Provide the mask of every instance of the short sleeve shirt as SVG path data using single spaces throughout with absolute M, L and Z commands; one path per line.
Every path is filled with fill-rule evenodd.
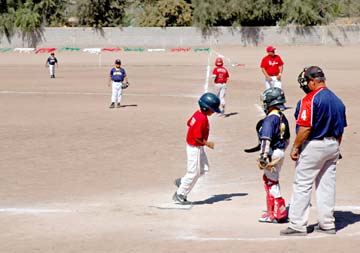
M 124 79 L 126 75 L 126 73 L 124 69 L 122 68 L 114 68 L 116 67 L 112 68 L 110 72 L 111 80 L 117 82 L 122 82 Z
M 261 139 L 265 139 L 270 140 L 270 146 L 273 150 L 276 149 L 285 149 L 286 143 L 287 141 L 290 137 L 290 133 L 289 124 L 287 119 L 284 114 L 280 113 L 282 112 L 272 111 L 275 113 L 270 113 L 263 121 L 262 126 L 259 132 L 259 138 Z
M 202 111 L 198 110 L 192 116 L 187 122 L 188 130 L 186 140 L 189 145 L 198 146 L 204 146 L 195 141 L 197 139 L 203 140 L 207 141 L 209 134 L 209 124 L 207 115 L 205 115 Z
M 217 83 L 226 83 L 229 77 L 229 74 L 226 68 L 222 66 L 216 66 L 213 70 L 212 74 L 215 75 L 215 79 L 214 82 Z
M 322 139 L 326 137 L 333 137 L 337 138 L 342 135 L 347 124 L 346 117 L 346 108 L 342 101 L 331 91 L 324 86 L 309 93 L 299 102 L 295 112 L 297 131 L 299 126 L 308 127 L 312 127 L 308 140 L 317 139 Z
M 279 67 L 284 65 L 284 64 L 280 56 L 278 55 L 274 55 L 274 57 L 267 55 L 262 59 L 260 67 L 265 69 L 266 73 L 271 76 L 277 76 L 280 72 L 280 71 Z
M 56 57 L 48 57 L 47 61 L 49 65 L 56 65 L 54 64 L 58 62 Z

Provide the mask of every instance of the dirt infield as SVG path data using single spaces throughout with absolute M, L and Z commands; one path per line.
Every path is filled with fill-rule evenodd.
M 175 209 L 170 198 L 175 190 L 173 180 L 185 173 L 186 158 L 185 147 L 186 121 L 197 108 L 197 99 L 204 90 L 208 54 L 204 52 L 173 53 L 167 52 L 138 53 L 134 52 L 104 53 L 100 56 L 79 52 L 56 53 L 59 63 L 55 79 L 50 79 L 48 69 L 44 67 L 47 54 L 0 53 L 0 159 L 1 163 L 0 190 L 0 252 L 198 252 L 333 252 L 358 252 L 360 231 L 360 173 L 357 162 L 360 148 L 359 131 L 360 124 L 359 85 L 360 47 L 306 47 L 294 46 L 277 48 L 285 63 L 283 85 L 290 109 L 285 112 L 292 127 L 292 142 L 294 134 L 293 108 L 303 95 L 296 82 L 297 76 L 304 66 L 319 65 L 324 69 L 329 87 L 339 95 L 347 106 L 348 126 L 342 142 L 342 159 L 338 166 L 336 219 L 338 232 L 335 236 L 312 233 L 303 238 L 280 237 L 279 232 L 287 224 L 263 224 L 256 221 L 265 207 L 265 196 L 260 173 L 255 164 L 256 154 L 246 154 L 242 150 L 256 145 L 255 124 L 261 117 L 259 96 L 264 87 L 263 78 L 259 66 L 261 58 L 265 55 L 264 48 L 250 47 L 235 47 L 213 48 L 217 52 L 225 56 L 231 79 L 227 91 L 227 118 L 210 117 L 211 130 L 210 139 L 215 142 L 215 150 L 207 150 L 211 167 L 209 173 L 200 180 L 188 198 L 197 203 L 190 209 Z M 109 110 L 111 92 L 107 85 L 108 74 L 116 57 L 121 59 L 128 74 L 131 85 L 124 93 L 122 108 Z M 280 181 L 285 199 L 289 201 L 291 195 L 294 166 L 287 152 Z M 309 225 L 316 223 L 316 204 L 313 198 Z M 245 63 L 245 67 L 233 67 L 229 64 Z M 211 53 L 210 60 L 212 65 L 216 55 Z

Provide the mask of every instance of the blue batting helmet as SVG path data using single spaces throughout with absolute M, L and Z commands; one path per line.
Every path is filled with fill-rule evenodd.
M 200 98 L 198 102 L 201 110 L 203 111 L 207 111 L 210 110 L 217 113 L 220 113 L 220 109 L 219 108 L 220 104 L 220 100 L 215 94 L 208 92 L 209 93 L 204 93 Z

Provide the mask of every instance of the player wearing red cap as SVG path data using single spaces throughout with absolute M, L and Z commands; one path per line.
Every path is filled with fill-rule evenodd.
M 220 108 L 221 114 L 219 115 L 224 115 L 225 111 L 225 98 L 227 86 L 227 83 L 229 76 L 228 70 L 223 66 L 223 59 L 219 57 L 215 60 L 215 67 L 213 70 L 212 75 L 214 79 L 215 94 L 219 97 L 220 101 Z
M 267 89 L 271 87 L 277 87 L 282 89 L 282 85 L 281 78 L 283 70 L 283 66 L 284 64 L 280 56 L 276 54 L 275 53 L 276 48 L 272 46 L 268 46 L 266 49 L 267 55 L 262 59 L 261 64 L 260 66 L 265 77 L 265 89 Z

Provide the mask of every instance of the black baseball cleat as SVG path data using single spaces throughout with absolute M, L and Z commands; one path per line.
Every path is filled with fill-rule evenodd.
M 111 109 L 115 108 L 115 103 L 110 103 L 112 104 L 108 107 Z
M 336 228 L 328 229 L 324 229 L 319 226 L 321 225 L 317 225 L 314 227 L 314 231 L 317 232 L 328 234 L 336 234 Z
M 186 196 L 180 195 L 182 194 L 177 194 L 177 192 L 175 192 L 173 196 L 173 200 L 174 200 L 176 204 L 185 205 L 191 205 L 191 202 L 187 200 Z
M 293 229 L 289 227 L 288 228 L 281 230 L 280 233 L 281 236 L 306 236 L 307 234 L 307 232 L 304 232 Z
M 121 106 L 121 104 L 119 103 L 117 103 L 117 108 L 120 108 Z

